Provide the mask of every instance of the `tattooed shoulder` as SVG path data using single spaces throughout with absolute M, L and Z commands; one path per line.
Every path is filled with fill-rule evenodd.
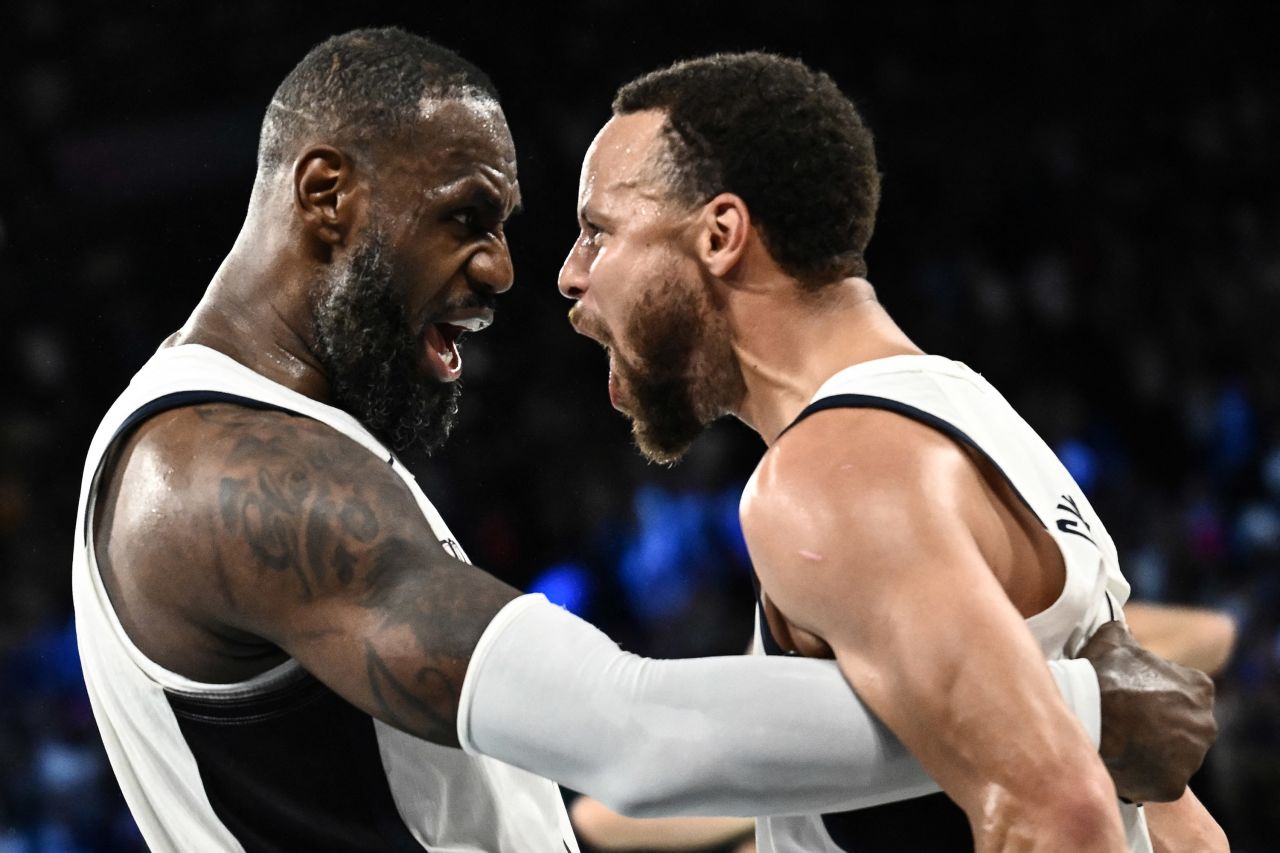
M 129 503 L 136 521 L 123 539 L 150 564 L 149 578 L 162 586 L 178 619 L 194 619 L 262 641 L 291 656 L 345 698 L 386 722 L 435 742 L 456 745 L 457 698 L 472 650 L 491 619 L 518 591 L 446 552 L 405 481 L 383 459 L 323 423 L 277 411 L 212 404 L 164 413 L 144 427 L 144 460 L 130 464 Z
M 304 600 L 354 582 L 362 565 L 376 564 L 394 544 L 387 539 L 383 515 L 401 516 L 414 509 L 412 496 L 386 463 L 358 444 L 319 422 L 279 412 L 221 411 L 233 407 L 209 405 L 194 413 L 219 433 L 205 460 L 207 482 L 217 494 L 213 517 L 223 548 L 240 553 L 245 580 L 256 586 L 279 587 Z

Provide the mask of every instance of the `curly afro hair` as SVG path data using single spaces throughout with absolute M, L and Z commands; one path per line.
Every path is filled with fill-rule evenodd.
M 879 200 L 880 182 L 872 135 L 854 106 L 829 76 L 797 60 L 763 52 L 714 55 L 680 62 L 637 78 L 619 89 L 612 106 L 616 115 L 656 109 L 666 113 L 667 168 L 675 196 L 689 204 L 703 203 L 722 191 L 740 195 L 759 224 L 767 249 L 785 271 L 810 287 L 851 275 L 866 276 L 864 253 L 872 233 Z

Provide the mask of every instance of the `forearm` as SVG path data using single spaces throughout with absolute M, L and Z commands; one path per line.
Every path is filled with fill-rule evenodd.
M 1219 672 L 1228 660 L 1235 642 L 1236 630 L 1235 623 L 1227 613 L 1204 608 L 1186 607 L 1131 601 L 1125 605 L 1124 615 L 1129 627 L 1139 644 L 1158 655 L 1186 666 L 1190 666 L 1210 674 Z
M 507 606 L 482 637 L 467 675 L 459 717 L 459 738 L 464 747 L 524 768 L 599 799 L 624 814 L 652 816 L 677 814 L 756 815 L 845 810 L 923 795 L 939 789 L 900 742 L 861 704 L 832 662 L 805 659 L 736 657 L 659 661 L 626 654 L 598 630 L 538 597 L 526 596 Z M 1097 733 L 1097 690 L 1086 662 L 1065 662 L 1056 666 L 1065 697 L 1083 707 L 1086 727 Z
M 1013 631 L 1003 647 L 972 618 L 967 626 L 966 645 L 961 651 L 942 641 L 910 645 L 911 634 L 893 635 L 887 649 L 873 642 L 864 654 L 838 642 L 832 646 L 845 675 L 969 817 L 977 851 L 1123 850 L 1124 838 L 1114 788 L 1088 734 L 1075 722 L 1045 676 L 1043 659 Z M 888 629 L 876 636 L 892 636 Z
M 980 814 L 973 821 L 976 853 L 1048 853 L 1061 850 L 1111 851 L 1118 853 L 1128 849 L 1116 823 L 1117 805 L 1113 789 L 1103 776 L 1091 774 L 1093 778 L 1073 779 L 1069 785 L 1055 785 L 1043 791 L 1034 791 L 991 788 Z
M 584 796 L 573 801 L 569 814 L 578 838 L 601 850 L 690 850 L 725 844 L 749 836 L 754 828 L 754 821 L 748 818 L 700 817 L 632 818 L 617 814 L 599 802 Z
M 962 688 L 951 696 L 955 711 L 934 715 L 929 732 L 943 732 L 925 745 L 919 731 L 906 724 L 902 736 L 969 817 L 977 850 L 1005 853 L 1066 850 L 1119 851 L 1126 849 L 1114 787 L 1085 732 L 1072 724 L 1057 701 L 1038 690 L 1007 699 L 1018 703 L 1021 712 L 1016 718 L 1002 720 L 994 730 L 992 712 L 967 712 L 959 709 L 998 708 L 998 697 L 982 695 L 965 700 Z M 891 714 L 891 725 L 902 725 L 902 714 Z M 928 707 L 917 709 L 922 718 L 930 713 Z M 1020 682 L 1033 682 L 1029 671 Z
M 1021 653 L 992 670 L 986 657 L 968 654 L 953 659 L 944 652 L 932 666 L 921 666 L 922 654 L 895 669 L 893 679 L 849 678 L 861 691 L 866 680 L 866 702 L 877 710 L 969 817 L 977 851 L 1124 850 L 1125 842 L 1113 786 L 1088 734 L 1071 717 L 1044 677 L 1043 661 Z M 976 648 L 997 649 L 976 630 L 969 638 Z
M 1191 790 L 1188 788 L 1179 800 L 1166 803 L 1148 803 L 1144 809 L 1150 835 L 1155 853 L 1226 853 L 1229 849 L 1229 843 L 1224 831 Z

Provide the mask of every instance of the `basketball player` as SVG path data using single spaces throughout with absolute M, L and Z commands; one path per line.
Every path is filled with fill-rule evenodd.
M 726 843 L 737 842 L 734 853 L 755 853 L 755 821 L 747 818 L 699 817 L 665 818 L 632 818 L 620 815 L 588 796 L 579 796 L 572 801 L 569 811 L 571 822 L 578 836 L 600 850 L 720 850 Z M 1236 628 L 1228 613 L 1207 608 L 1172 605 L 1130 599 L 1125 605 L 1124 615 L 1134 640 L 1147 650 L 1176 663 L 1195 668 L 1213 677 L 1223 670 L 1234 647 Z
M 84 676 L 111 764 L 152 851 L 577 850 L 554 779 L 635 813 L 768 814 L 829 809 L 908 793 L 930 784 L 919 765 L 863 708 L 830 662 L 782 659 L 651 661 L 628 655 L 591 626 L 474 568 L 395 452 L 413 443 L 439 447 L 456 411 L 461 338 L 490 324 L 496 297 L 513 283 L 503 224 L 520 203 L 514 147 L 492 84 L 478 68 L 426 39 L 392 29 L 350 32 L 314 48 L 280 85 L 263 119 L 258 168 L 243 229 L 188 322 L 161 346 L 106 415 L 88 451 L 78 520 L 73 589 Z M 1137 782 L 1180 790 L 1213 738 L 1209 690 L 1153 658 L 1115 667 L 1101 659 L 1057 665 L 1053 671 L 1091 736 L 1116 755 L 1139 752 Z M 1166 690 L 1165 702 L 1142 701 L 1154 678 Z
M 570 316 L 575 328 L 608 349 L 611 402 L 630 416 L 639 448 L 653 461 L 674 462 L 708 423 L 728 413 L 758 432 L 769 447 L 741 499 L 742 524 L 760 586 L 757 648 L 767 654 L 833 657 L 857 692 L 911 750 L 946 793 L 845 813 L 761 819 L 757 838 L 761 851 L 988 850 L 1150 850 L 1143 810 L 1118 800 L 1107 769 L 1047 677 L 1043 661 L 1072 655 L 1098 626 L 1119 616 L 1128 593 L 1110 536 L 1055 455 L 987 382 L 964 365 L 920 351 L 878 304 L 863 261 L 880 194 L 872 134 L 832 80 L 794 60 L 754 53 L 701 58 L 646 75 L 623 87 L 584 161 L 579 196 L 580 233 L 560 272 L 560 291 L 576 302 Z M 1226 846 L 1217 826 L 1189 792 L 1166 810 L 1166 844 Z

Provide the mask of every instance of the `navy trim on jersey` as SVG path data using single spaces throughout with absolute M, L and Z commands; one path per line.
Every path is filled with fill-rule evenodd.
M 294 853 L 305 850 L 320 853 L 421 853 L 425 849 L 418 843 L 398 812 L 381 760 L 374 720 L 299 668 L 297 677 L 266 693 L 247 697 L 194 696 L 169 690 L 164 692 L 198 768 L 200 779 L 215 814 L 248 853 Z
M 119 438 L 153 416 L 172 409 L 205 403 L 224 402 L 262 410 L 277 410 L 296 415 L 301 414 L 280 406 L 249 398 L 224 392 L 189 390 L 162 395 L 142 405 L 127 417 L 116 431 L 115 439 Z
M 145 421 L 158 414 L 172 409 L 208 403 L 227 403 L 264 411 L 278 411 L 295 416 L 311 418 L 304 413 L 279 405 L 251 398 L 225 392 L 208 390 L 189 390 L 162 395 L 142 405 L 125 419 L 113 437 L 114 443 Z M 394 458 L 389 456 L 387 462 L 392 463 Z
M 251 696 L 197 696 L 165 689 L 166 697 L 199 770 L 200 780 L 215 814 L 248 853 L 294 853 L 305 850 L 320 853 L 422 853 L 423 849 L 399 815 L 381 759 L 374 720 L 301 669 L 284 684 Z M 113 438 L 113 446 L 147 419 L 171 409 L 207 403 L 224 403 L 306 417 L 303 413 L 258 400 L 218 391 L 185 391 L 163 395 L 143 405 L 125 419 Z
M 757 587 L 757 611 L 761 627 L 760 634 L 763 649 L 767 655 L 782 656 L 797 656 L 797 651 L 784 649 L 777 641 L 769 627 L 763 604 Z
M 871 408 L 889 411 L 918 421 L 938 431 L 978 453 L 997 471 L 1034 518 L 1043 525 L 1037 512 L 992 457 L 967 434 L 953 424 L 931 413 L 894 399 L 862 394 L 838 394 L 819 399 L 809 405 L 779 434 L 779 438 L 809 416 L 832 408 Z
M 227 403 L 264 411 L 277 411 L 300 417 L 310 417 L 305 414 L 282 406 L 230 393 L 210 390 L 189 390 L 162 395 L 142 405 L 123 420 L 103 454 L 99 466 L 98 477 L 114 466 L 114 457 L 121 445 L 121 441 L 146 420 L 168 410 L 207 403 Z M 84 530 L 87 543 L 92 527 L 92 519 L 86 519 Z M 388 456 L 388 464 L 394 464 L 394 458 Z
M 844 850 L 859 853 L 888 853 L 905 850 L 921 853 L 972 853 L 974 840 L 967 816 L 944 792 L 926 796 L 853 811 L 821 814 L 823 827 L 834 843 Z M 890 411 L 923 423 L 980 454 L 994 468 L 1038 520 L 1038 515 L 1000 467 L 974 440 L 953 424 L 925 411 L 893 399 L 861 394 L 840 394 L 822 398 L 807 406 L 779 436 L 783 435 L 804 419 L 818 412 L 835 408 L 874 408 Z M 770 629 L 761 605 L 759 615 L 762 646 L 767 654 L 790 654 L 778 644 Z

